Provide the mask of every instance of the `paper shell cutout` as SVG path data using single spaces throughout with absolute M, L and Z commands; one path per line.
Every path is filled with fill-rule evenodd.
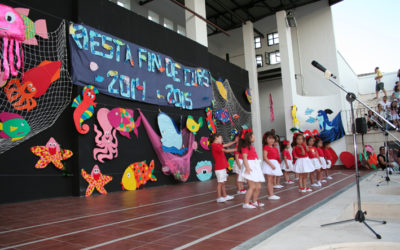
M 201 116 L 198 120 L 198 122 L 197 123 L 191 115 L 189 115 L 186 122 L 186 126 L 190 132 L 191 131 L 193 134 L 197 135 L 196 134 L 203 125 L 203 119 Z
M 53 163 L 54 166 L 59 169 L 62 170 L 64 169 L 64 166 L 61 161 L 69 158 L 73 155 L 72 151 L 65 149 L 61 149 L 59 144 L 57 143 L 53 137 L 51 137 L 45 146 L 37 146 L 31 147 L 31 150 L 35 155 L 40 157 L 39 161 L 36 163 L 35 168 L 41 169 L 47 167 L 48 164 Z
M 83 169 L 81 169 L 81 174 L 82 176 L 88 183 L 89 184 L 86 190 L 85 196 L 87 197 L 91 195 L 95 189 L 101 194 L 107 194 L 107 192 L 104 187 L 107 183 L 108 183 L 113 179 L 111 176 L 107 176 L 102 174 L 98 165 L 95 165 L 92 170 L 90 175 Z
M 25 119 L 21 116 L 17 114 L 13 113 L 6 112 L 2 112 L 1 114 L 0 112 L 0 137 L 8 139 L 12 139 L 10 140 L 13 141 L 19 140 L 23 138 L 29 133 L 31 129 L 29 125 Z
M 219 92 L 219 93 L 223 99 L 227 101 L 227 91 L 224 86 L 221 79 L 220 79 L 216 81 L 217 88 Z
M 219 120 L 224 124 L 230 121 L 232 122 L 232 118 L 228 112 L 228 110 L 226 109 L 218 109 L 215 114 L 215 115 L 217 118 Z
M 181 132 L 178 129 L 174 121 L 165 113 L 162 112 L 158 114 L 157 119 L 160 133 L 162 138 L 161 137 L 162 148 L 164 152 L 172 153 L 175 154 L 182 155 L 188 150 L 187 148 L 183 148 L 183 141 Z
M 208 128 L 212 133 L 216 133 L 217 132 L 216 127 L 216 121 L 214 117 L 212 112 L 213 112 L 211 108 L 207 107 L 205 110 L 206 114 L 206 120 Z
M 245 95 L 247 99 L 250 104 L 252 103 L 252 97 L 250 89 L 246 89 L 245 91 Z
M 148 166 L 146 162 L 147 161 L 137 162 L 132 164 L 127 167 L 124 173 L 121 181 L 122 189 L 125 190 L 135 190 L 140 188 L 140 186 L 145 185 L 149 180 L 153 181 L 157 181 L 157 178 L 153 175 L 154 167 L 154 160 L 152 160 Z
M 180 156 L 169 153 L 163 151 L 160 137 L 153 129 L 139 108 L 138 110 L 142 119 L 143 125 L 147 133 L 154 150 L 156 153 L 162 165 L 162 172 L 166 175 L 170 175 L 172 174 L 175 179 L 179 181 L 186 182 L 190 174 L 190 159 L 193 152 L 193 148 L 192 145 L 194 141 L 194 135 L 185 128 L 182 131 L 183 144 L 187 146 L 188 151 L 184 155 Z
M 90 85 L 83 87 L 82 96 L 83 97 L 79 96 L 75 98 L 72 104 L 72 107 L 76 107 L 75 108 L 73 115 L 74 123 L 76 128 L 79 133 L 84 134 L 88 133 L 89 131 L 89 127 L 87 124 L 83 124 L 84 121 L 92 117 L 94 112 L 94 107 L 96 107 L 97 103 L 95 102 L 96 96 L 99 92 L 94 86 Z
M 210 150 L 209 147 L 209 141 L 207 137 L 201 137 L 200 142 L 200 146 L 205 150 Z
M 195 168 L 197 178 L 201 181 L 206 181 L 212 178 L 212 163 L 209 161 L 201 161 L 199 162 L 198 162 Z
M 118 156 L 118 140 L 116 136 L 116 130 L 112 126 L 109 121 L 107 116 L 110 111 L 105 108 L 100 108 L 97 113 L 97 119 L 99 124 L 103 131 L 104 132 L 99 131 L 95 123 L 94 130 L 96 134 L 95 140 L 97 148 L 93 148 L 93 155 L 94 159 L 100 161 L 98 162 L 104 163 L 104 159 L 112 160 Z
M 137 138 L 138 136 L 138 127 L 140 126 L 141 122 L 141 117 L 139 116 L 135 122 L 134 119 L 134 111 L 130 109 L 118 108 L 114 108 L 109 112 L 107 116 L 110 123 L 115 129 L 119 131 L 121 135 L 126 137 L 130 140 L 130 132 L 133 130 Z

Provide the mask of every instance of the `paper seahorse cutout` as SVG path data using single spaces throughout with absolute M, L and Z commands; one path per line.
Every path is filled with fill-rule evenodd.
M 205 109 L 206 115 L 206 120 L 208 128 L 212 133 L 216 133 L 217 132 L 216 127 L 216 121 L 212 113 L 212 109 L 208 107 Z
M 76 128 L 79 133 L 84 134 L 88 133 L 89 131 L 89 127 L 87 124 L 83 124 L 84 121 L 92 117 L 94 112 L 94 108 L 98 104 L 94 101 L 96 97 L 97 96 L 95 95 L 99 93 L 98 91 L 94 86 L 90 85 L 83 87 L 82 96 L 83 97 L 79 96 L 75 98 L 72 104 L 72 107 L 76 107 L 75 108 L 73 115 L 74 123 Z

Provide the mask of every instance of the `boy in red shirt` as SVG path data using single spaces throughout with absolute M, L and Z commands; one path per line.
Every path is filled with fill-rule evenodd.
M 217 186 L 217 202 L 224 202 L 228 200 L 232 200 L 234 197 L 226 194 L 225 183 L 227 180 L 227 170 L 229 164 L 226 158 L 225 153 L 233 153 L 236 149 L 225 149 L 231 146 L 237 142 L 235 141 L 225 144 L 223 144 L 223 139 L 221 135 L 217 133 L 214 134 L 211 134 L 209 140 L 211 144 L 211 151 L 215 162 L 214 167 L 215 173 L 217 180 L 218 185 Z

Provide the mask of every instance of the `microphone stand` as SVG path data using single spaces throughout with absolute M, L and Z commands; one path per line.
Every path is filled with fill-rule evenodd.
M 314 61 L 313 60 L 312 65 L 316 67 L 325 73 L 325 78 L 327 79 L 336 86 L 347 94 L 345 99 L 349 102 L 351 109 L 351 114 L 352 126 L 353 140 L 354 150 L 355 156 L 357 153 L 356 132 L 354 111 L 353 102 L 356 100 L 365 107 L 370 110 L 383 120 L 388 124 L 394 128 L 397 128 L 393 124 L 388 121 L 372 109 L 366 104 L 357 98 L 355 94 L 351 92 L 349 92 L 343 87 L 337 83 L 332 79 L 332 74 L 328 71 L 321 65 Z M 355 221 L 356 222 L 362 223 L 379 239 L 383 238 L 379 234 L 375 232 L 373 228 L 368 225 L 366 221 L 376 222 L 386 224 L 386 221 L 382 221 L 376 220 L 366 219 L 365 214 L 366 216 L 367 212 L 362 210 L 361 206 L 360 183 L 360 177 L 357 157 L 355 157 L 356 186 L 357 192 L 357 207 L 358 209 L 355 215 L 355 218 L 326 224 L 321 225 L 321 227 L 329 226 L 344 223 L 351 222 Z

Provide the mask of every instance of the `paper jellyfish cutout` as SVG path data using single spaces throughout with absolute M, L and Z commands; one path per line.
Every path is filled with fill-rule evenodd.
M 156 153 L 162 165 L 162 172 L 166 175 L 173 175 L 174 178 L 179 181 L 186 182 L 190 174 L 190 159 L 193 152 L 193 148 L 192 145 L 194 141 L 194 135 L 189 131 L 186 128 L 182 130 L 182 136 L 183 140 L 182 144 L 187 146 L 187 152 L 181 156 L 166 152 L 162 148 L 161 138 L 153 129 L 139 108 L 138 110 L 142 119 L 143 125 L 147 133 L 154 150 Z
M 149 180 L 153 181 L 157 181 L 157 179 L 154 175 L 153 173 L 154 169 L 154 160 L 152 160 L 148 166 L 146 162 L 147 161 L 137 162 L 132 164 L 127 167 L 124 173 L 121 181 L 122 189 L 125 190 L 135 190 L 140 188 L 140 186 L 145 185 Z
M 227 91 L 224 86 L 221 79 L 216 81 L 217 88 L 221 97 L 227 101 Z
M 214 117 L 212 112 L 213 112 L 211 108 L 207 107 L 205 110 L 206 114 L 206 120 L 208 128 L 212 133 L 216 133 L 217 132 L 216 127 L 216 121 Z
M 161 136 L 162 148 L 165 152 L 181 155 L 183 155 L 187 150 L 187 148 L 183 147 L 183 142 L 182 135 L 175 123 L 166 113 L 161 112 L 160 114 L 159 112 L 157 119 L 160 132 Z
M 2 112 L 1 114 L 0 112 L 0 137 L 8 139 L 12 139 L 10 140 L 13 141 L 19 140 L 25 137 L 30 131 L 31 130 L 29 125 L 25 119 L 21 116 L 17 114 L 13 113 L 6 112 Z
M 107 194 L 107 192 L 104 187 L 104 186 L 112 180 L 112 176 L 107 176 L 102 174 L 98 165 L 95 165 L 92 170 L 90 175 L 83 169 L 81 169 L 81 174 L 82 176 L 88 183 L 89 184 L 86 190 L 85 196 L 87 197 L 91 195 L 95 189 L 101 194 Z
M 53 163 L 54 166 L 59 169 L 63 170 L 64 166 L 61 161 L 69 158 L 73 155 L 72 151 L 65 149 L 61 149 L 60 145 L 57 143 L 53 137 L 51 137 L 45 146 L 37 146 L 31 147 L 31 150 L 35 155 L 40 157 L 39 161 L 36 163 L 35 168 L 41 169 L 47 167 L 48 164 Z
M 134 119 L 134 111 L 130 109 L 118 108 L 114 108 L 109 112 L 107 116 L 109 121 L 112 126 L 113 127 L 120 132 L 120 134 L 130 139 L 130 132 L 134 131 L 134 132 L 137 138 L 138 136 L 138 127 L 140 126 L 141 122 L 141 117 L 139 116 L 135 122 Z
M 93 155 L 94 159 L 100 161 L 98 162 L 104 163 L 104 159 L 112 160 L 118 156 L 118 140 L 116 136 L 116 130 L 112 126 L 109 121 L 107 116 L 110 111 L 105 108 L 100 108 L 97 113 L 97 119 L 100 126 L 103 132 L 98 129 L 96 123 L 94 126 L 94 130 L 96 133 L 95 140 L 96 146 L 93 150 Z
M 84 121 L 92 117 L 94 112 L 94 107 L 96 107 L 97 103 L 95 102 L 96 94 L 100 93 L 96 90 L 98 89 L 91 85 L 90 85 L 83 87 L 82 94 L 82 98 L 81 96 L 77 96 L 74 100 L 71 106 L 75 108 L 73 115 L 74 123 L 76 128 L 79 133 L 84 134 L 88 133 L 89 131 L 89 127 L 87 124 L 83 124 Z
M 209 142 L 208 137 L 201 137 L 200 142 L 200 146 L 205 150 L 210 150 L 209 147 Z
M 203 125 L 203 119 L 201 116 L 198 120 L 198 122 L 197 123 L 191 115 L 189 115 L 186 122 L 186 126 L 188 130 L 192 132 L 192 133 L 196 135 L 196 134 Z
M 212 165 L 211 161 L 201 161 L 199 162 L 198 162 L 195 168 L 197 178 L 201 181 L 206 181 L 212 178 Z

